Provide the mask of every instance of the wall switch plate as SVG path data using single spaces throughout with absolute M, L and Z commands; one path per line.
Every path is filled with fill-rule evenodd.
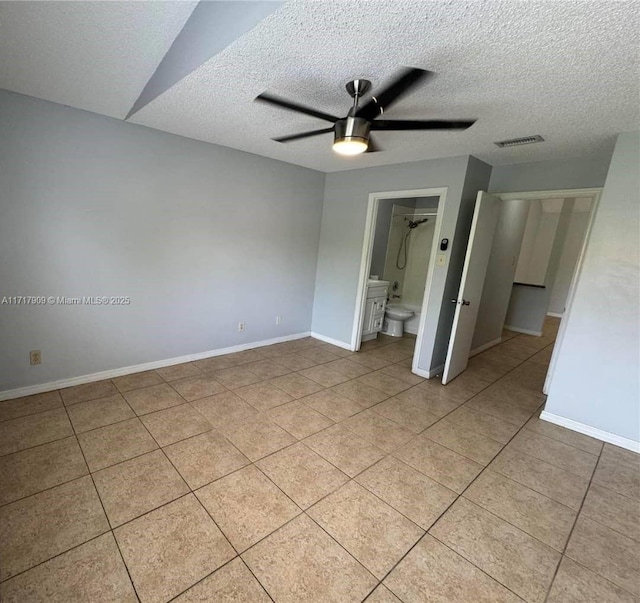
M 446 264 L 446 255 L 444 254 L 438 254 L 437 257 L 436 264 L 439 266 L 445 266 Z
M 239 322 L 238 325 L 238 331 L 240 332 L 244 332 L 245 330 L 245 323 L 243 322 Z
M 282 316 L 278 315 L 277 314 L 275 324 L 278 325 L 280 325 L 282 322 Z
M 41 364 L 42 359 L 40 350 L 32 350 L 34 351 L 30 351 L 30 364 L 33 365 L 37 365 Z

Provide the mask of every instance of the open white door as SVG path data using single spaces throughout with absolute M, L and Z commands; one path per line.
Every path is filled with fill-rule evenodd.
M 501 200 L 483 191 L 479 191 L 477 197 L 458 297 L 451 302 L 456 303 L 456 308 L 443 375 L 442 383 L 446 384 L 464 371 L 467 366 L 483 288 L 495 230 L 499 215 Z

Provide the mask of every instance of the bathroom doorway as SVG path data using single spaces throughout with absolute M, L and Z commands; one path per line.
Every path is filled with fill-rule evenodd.
M 370 195 L 354 325 L 352 337 L 352 349 L 359 350 L 365 332 L 365 340 L 377 335 L 384 329 L 389 337 L 407 336 L 415 341 L 414 360 L 419 352 L 433 271 L 437 258 L 440 239 L 441 215 L 446 196 L 446 188 L 427 189 L 374 193 Z M 407 318 L 391 326 L 386 305 L 390 303 L 394 311 L 399 311 L 399 316 Z M 386 298 L 371 300 L 366 296 L 371 287 L 379 297 L 382 290 L 386 291 Z
M 399 199 L 381 199 L 378 206 L 378 213 L 373 247 L 370 278 L 377 279 L 389 283 L 388 294 L 388 306 L 393 308 L 399 306 L 408 313 L 413 311 L 414 315 L 403 322 L 403 332 L 417 335 L 434 236 L 439 197 L 419 197 Z M 385 321 L 381 333 L 390 334 L 389 321 Z

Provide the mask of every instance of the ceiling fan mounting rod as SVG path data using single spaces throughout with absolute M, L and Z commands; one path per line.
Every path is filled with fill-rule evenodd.
M 347 91 L 354 100 L 353 110 L 354 115 L 358 107 L 358 103 L 359 99 L 369 91 L 371 87 L 371 81 L 364 79 L 356 79 L 347 83 L 346 86 Z

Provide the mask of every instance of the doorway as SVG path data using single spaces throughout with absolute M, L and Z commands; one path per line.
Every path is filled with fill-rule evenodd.
M 556 288 L 560 265 L 565 262 L 564 281 L 568 271 L 572 276 L 571 290 L 574 285 L 588 236 L 585 217 L 585 211 L 592 221 L 600 190 L 588 189 L 576 191 L 552 191 L 516 194 L 513 199 L 501 199 L 501 195 L 478 193 L 458 296 L 455 300 L 456 308 L 443 375 L 443 384 L 448 383 L 465 370 L 472 353 L 473 342 L 480 327 L 489 341 L 482 344 L 477 351 L 483 351 L 501 341 L 505 322 L 513 312 L 514 303 L 523 320 L 539 322 L 539 331 L 519 330 L 530 335 L 542 335 L 542 328 L 555 290 L 559 298 L 566 297 L 566 284 Z M 552 213 L 554 206 L 560 214 L 543 220 L 538 215 L 533 234 L 527 238 L 528 229 L 526 222 L 535 200 L 542 199 Z M 518 268 L 525 270 L 543 283 L 518 283 L 513 280 Z M 529 247 L 539 247 L 538 240 L 550 242 L 537 253 L 535 248 L 528 254 L 521 251 L 528 239 L 534 242 Z M 508 228 L 504 228 L 517 213 L 521 216 L 519 229 L 515 222 Z M 495 339 L 485 327 L 491 324 L 498 335 Z M 518 264 L 519 255 L 523 257 L 526 265 L 522 269 Z M 522 287 L 531 295 L 522 302 Z M 575 225 L 573 237 L 568 237 L 571 225 Z M 503 228 L 496 228 L 500 222 Z
M 569 307 L 602 188 L 495 194 L 501 201 L 501 209 L 492 245 L 470 356 L 475 355 L 503 341 L 507 329 L 533 336 L 541 336 L 547 315 L 563 319 L 565 305 Z M 554 358 L 552 357 L 544 392 L 548 386 L 554 369 Z M 562 340 L 565 322 L 561 320 L 557 340 Z
M 446 200 L 446 188 L 412 190 L 372 193 L 369 198 L 361 267 L 359 277 L 351 349 L 355 351 L 360 349 L 364 332 L 371 329 L 370 318 L 372 302 L 367 297 L 368 288 L 376 285 L 375 281 L 387 284 L 386 295 L 389 302 L 410 306 L 415 315 L 405 322 L 407 333 L 417 336 L 414 352 L 413 369 L 417 368 L 417 359 L 424 337 L 425 321 L 433 273 L 440 237 L 442 214 Z M 381 318 L 385 314 L 386 300 L 384 304 L 374 306 Z M 384 323 L 378 323 L 374 326 L 381 331 Z

